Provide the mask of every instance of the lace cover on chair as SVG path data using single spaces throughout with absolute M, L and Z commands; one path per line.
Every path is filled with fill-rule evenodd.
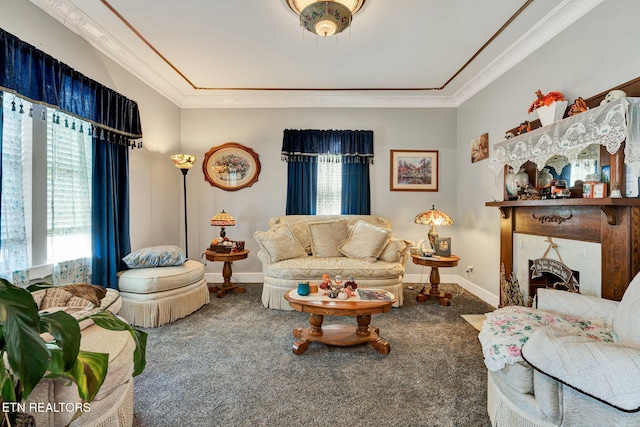
M 518 136 L 495 145 L 490 166 L 498 175 L 506 164 L 517 171 L 526 161 L 533 161 L 541 171 L 550 159 L 554 158 L 554 168 L 558 171 L 563 167 L 557 156 L 567 157 L 566 164 L 578 160 L 582 152 L 593 144 L 604 145 L 609 153 L 615 153 L 626 138 L 625 155 L 625 164 L 634 167 L 634 172 L 640 172 L 640 98 L 623 98 L 592 109 L 585 112 Z

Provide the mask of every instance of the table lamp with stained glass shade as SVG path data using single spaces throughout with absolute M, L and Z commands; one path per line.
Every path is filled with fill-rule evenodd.
M 210 222 L 211 226 L 220 226 L 221 228 L 220 232 L 220 236 L 223 240 L 226 236 L 225 228 L 229 226 L 235 226 L 235 221 L 233 216 L 223 210 L 212 217 Z
M 428 233 L 428 238 L 431 244 L 431 248 L 435 250 L 435 242 L 438 237 L 438 233 L 436 227 L 437 226 L 449 225 L 453 224 L 451 217 L 444 213 L 436 209 L 435 210 L 435 205 L 432 205 L 432 209 L 421 213 L 416 216 L 414 220 L 416 224 L 430 225 L 432 227 Z

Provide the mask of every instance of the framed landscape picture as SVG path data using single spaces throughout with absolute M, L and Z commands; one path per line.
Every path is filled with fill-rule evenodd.
M 235 191 L 250 186 L 257 181 L 261 167 L 258 154 L 251 149 L 240 144 L 230 142 L 220 146 L 212 147 L 205 155 L 202 167 L 205 178 L 211 185 L 227 191 Z
M 422 150 L 391 150 L 390 157 L 391 166 L 390 169 L 390 191 L 438 191 L 438 151 Z

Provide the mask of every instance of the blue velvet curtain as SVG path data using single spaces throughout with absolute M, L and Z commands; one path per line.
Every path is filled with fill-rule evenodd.
M 125 268 L 122 258 L 131 252 L 130 238 L 129 209 L 128 162 L 129 150 L 125 145 L 121 145 L 109 143 L 102 138 L 99 131 L 93 138 L 94 146 L 92 205 L 100 208 L 92 209 L 92 250 L 93 254 L 92 271 L 92 282 L 107 287 L 117 289 L 117 280 L 116 273 L 120 270 Z
M 341 213 L 355 215 L 360 214 L 367 215 L 371 213 L 370 198 L 370 190 L 369 167 L 369 163 L 344 163 L 342 166 L 342 184 Z
M 92 204 L 92 235 L 94 253 L 92 279 L 94 283 L 108 287 L 117 287 L 115 274 L 121 266 L 123 256 L 130 252 L 129 222 L 129 208 L 128 147 L 141 147 L 142 130 L 137 103 L 85 76 L 67 65 L 0 29 L 0 90 L 16 93 L 34 102 L 54 107 L 91 122 L 94 133 L 93 199 Z
M 288 162 L 288 169 L 287 195 L 286 206 L 286 214 L 289 215 L 316 215 L 317 185 L 317 162 Z
M 317 195 L 317 166 L 318 156 L 322 154 L 340 155 L 342 159 L 342 214 L 370 214 L 369 164 L 373 163 L 373 131 L 345 130 L 292 130 L 286 129 L 283 134 L 282 159 L 288 162 L 288 177 L 286 214 L 315 214 Z

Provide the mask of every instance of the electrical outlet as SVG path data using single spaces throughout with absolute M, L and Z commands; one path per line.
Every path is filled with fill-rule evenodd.
M 470 265 L 466 267 L 466 273 L 471 274 L 469 273 L 473 273 L 474 267 L 471 265 Z

